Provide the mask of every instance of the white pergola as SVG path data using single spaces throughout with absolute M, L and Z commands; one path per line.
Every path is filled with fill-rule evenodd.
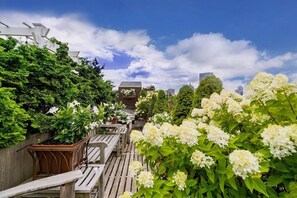
M 24 22 L 23 23 L 24 26 L 27 26 L 25 27 L 11 27 L 8 25 L 0 21 L 0 35 L 5 36 L 17 36 L 26 37 L 26 38 L 31 40 L 40 47 L 45 47 L 51 51 L 55 53 L 58 46 L 50 41 L 47 37 L 48 33 L 51 30 L 40 23 L 32 23 L 33 27 Z M 68 51 L 68 55 L 74 59 L 75 61 L 78 57 L 79 51 Z

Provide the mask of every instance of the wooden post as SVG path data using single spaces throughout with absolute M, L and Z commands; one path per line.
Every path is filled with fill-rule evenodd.
M 60 192 L 60 198 L 75 198 L 75 182 L 71 182 L 66 184 L 62 186 L 61 185 Z
M 99 191 L 99 198 L 104 198 L 104 191 L 105 193 L 104 185 L 105 187 L 104 180 L 104 174 L 103 172 L 99 179 L 99 185 L 98 183 Z

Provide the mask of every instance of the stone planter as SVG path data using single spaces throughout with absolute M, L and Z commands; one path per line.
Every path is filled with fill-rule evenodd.
M 28 151 L 33 159 L 33 179 L 41 178 L 70 171 L 75 170 L 84 160 L 83 155 L 84 151 L 87 147 L 87 144 L 91 137 L 85 137 L 85 138 L 76 143 L 68 145 L 64 145 L 62 144 L 58 145 L 44 144 L 38 144 L 28 147 Z

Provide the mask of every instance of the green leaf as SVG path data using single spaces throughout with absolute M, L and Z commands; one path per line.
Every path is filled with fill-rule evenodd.
M 226 178 L 225 175 L 220 175 L 219 178 L 219 186 L 222 192 L 224 193 L 224 187 Z
M 268 182 L 268 186 L 272 187 L 275 186 L 276 186 L 283 181 L 283 179 L 281 175 L 279 174 L 273 174 L 273 175 L 269 177 Z
M 211 182 L 214 183 L 215 181 L 215 175 L 213 170 L 211 169 L 206 168 L 205 171 L 206 169 L 206 173 Z
M 253 192 L 254 186 L 253 181 L 251 177 L 248 177 L 244 179 L 244 182 L 247 187 L 250 191 L 252 194 Z
M 182 198 L 183 196 L 181 191 L 177 189 L 175 189 L 174 192 L 174 197 L 178 198 Z
M 160 175 L 165 173 L 166 171 L 166 166 L 162 165 L 159 167 L 158 174 L 160 174 Z
M 238 190 L 235 177 L 231 177 L 231 178 L 227 180 L 230 185 L 231 185 L 233 189 Z
M 253 181 L 253 185 L 254 189 L 268 197 L 269 196 L 266 190 L 266 187 L 261 179 L 256 179 L 254 180 Z

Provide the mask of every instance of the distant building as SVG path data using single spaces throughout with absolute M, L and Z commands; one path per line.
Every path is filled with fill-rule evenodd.
M 204 73 L 200 73 L 199 76 L 199 82 L 201 82 L 205 77 L 213 75 L 213 73 L 211 72 L 206 72 Z
M 235 91 L 237 93 L 241 95 L 243 95 L 243 86 L 240 85 L 240 87 L 239 85 Z
M 169 89 L 167 90 L 166 91 L 166 95 L 169 96 L 174 96 L 175 94 L 175 89 Z
M 123 104 L 125 104 L 127 109 L 135 109 L 135 104 L 138 99 L 139 98 L 142 87 L 142 83 L 138 81 L 122 81 L 119 86 L 119 90 L 118 88 L 119 94 L 119 100 L 122 101 Z

